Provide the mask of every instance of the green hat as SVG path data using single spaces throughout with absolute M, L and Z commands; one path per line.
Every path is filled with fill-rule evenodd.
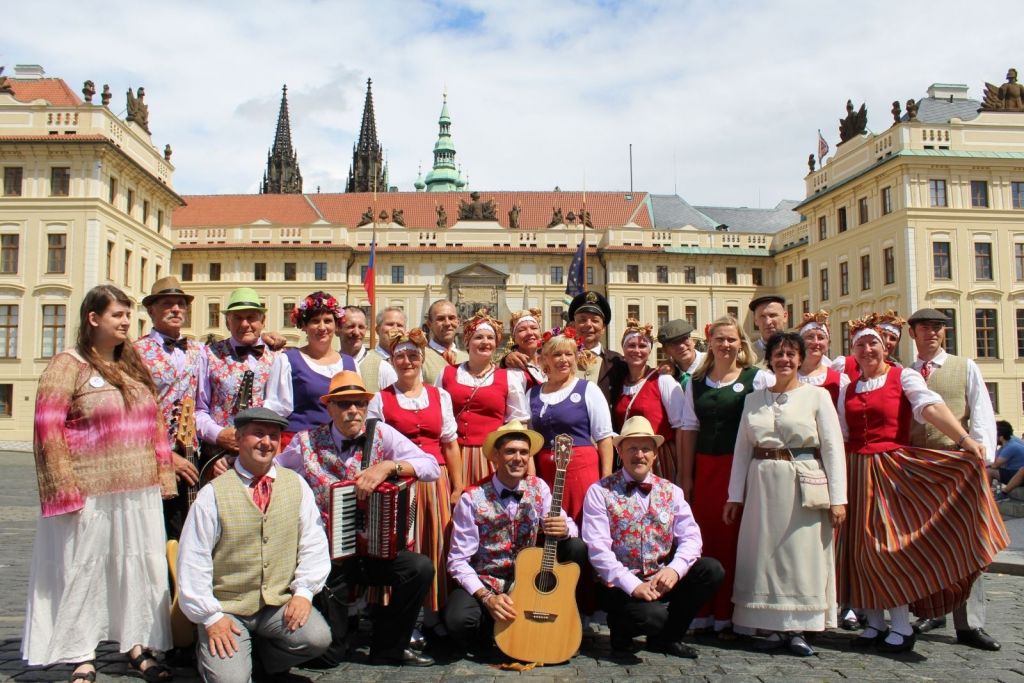
M 260 301 L 258 294 L 253 288 L 247 287 L 242 287 L 236 289 L 231 292 L 226 308 L 222 312 L 226 314 L 234 311 L 251 310 L 257 310 L 261 312 L 265 312 L 266 308 Z

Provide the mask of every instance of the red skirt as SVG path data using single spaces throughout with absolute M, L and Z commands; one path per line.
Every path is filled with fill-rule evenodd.
M 563 492 L 562 509 L 580 526 L 582 522 L 582 513 L 585 496 L 589 487 L 600 479 L 600 470 L 598 452 L 595 446 L 574 446 L 566 472 Z M 550 449 L 544 448 L 537 455 L 537 475 L 546 482 L 549 487 L 553 487 L 556 470 Z
M 733 605 L 731 599 L 735 574 L 737 549 L 740 524 L 725 525 L 722 519 L 724 507 L 728 496 L 728 486 L 731 474 L 733 454 L 711 455 L 697 453 L 696 457 L 693 494 L 690 504 L 693 515 L 700 529 L 703 546 L 702 556 L 718 559 L 725 571 L 724 579 L 715 596 L 700 609 L 698 617 L 712 617 L 717 621 L 731 620 Z

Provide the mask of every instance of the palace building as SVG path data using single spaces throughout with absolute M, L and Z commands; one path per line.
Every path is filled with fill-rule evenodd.
M 465 317 L 486 305 L 507 321 L 510 310 L 541 308 L 547 326 L 561 325 L 570 260 L 585 238 L 587 286 L 609 295 L 613 319 L 607 344 L 614 349 L 627 316 L 657 325 L 673 318 L 688 318 L 698 329 L 719 315 L 736 315 L 753 334 L 747 303 L 757 295 L 774 291 L 786 296 L 794 325 L 804 311 L 829 309 L 834 323 L 832 354 L 844 353 L 843 321 L 871 310 L 895 309 L 904 316 L 923 305 L 944 309 L 957 321 L 950 335 L 951 351 L 978 359 L 1000 415 L 1020 427 L 1024 396 L 1024 151 L 1024 112 L 984 111 L 965 86 L 935 85 L 880 133 L 869 133 L 853 111 L 834 154 L 806 177 L 806 196 L 768 209 L 696 206 L 677 196 L 643 192 L 469 191 L 455 158 L 447 96 L 443 100 L 433 167 L 411 192 L 386 191 L 387 173 L 376 132 L 370 82 L 346 192 L 302 194 L 297 155 L 291 143 L 285 94 L 262 194 L 179 196 L 172 190 L 169 147 L 161 154 L 148 136 L 142 95 L 129 97 L 129 121 L 120 120 L 85 87 L 85 101 L 61 81 L 23 67 L 0 85 L 0 161 L 5 173 L 4 201 L 0 206 L 0 421 L 6 440 L 30 440 L 35 381 L 52 353 L 72 344 L 80 296 L 96 283 L 114 283 L 139 302 L 160 275 L 175 274 L 194 297 L 187 333 L 200 339 L 225 335 L 221 309 L 236 286 L 255 286 L 268 306 L 267 326 L 298 342 L 302 333 L 288 326 L 289 311 L 306 293 L 323 288 L 351 305 L 369 306 L 362 281 L 374 237 L 377 306 L 401 306 L 415 325 L 432 300 L 450 298 Z M 899 356 L 911 361 L 913 344 L 905 337 Z M 146 314 L 139 310 L 139 334 L 146 328 Z

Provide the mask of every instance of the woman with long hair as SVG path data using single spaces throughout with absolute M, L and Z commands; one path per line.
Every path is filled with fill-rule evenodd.
M 735 637 L 732 631 L 732 588 L 735 570 L 738 526 L 724 524 L 722 512 L 726 503 L 735 445 L 745 398 L 749 393 L 770 386 L 775 379 L 770 373 L 752 366 L 754 355 L 748 338 L 735 318 L 723 315 L 705 327 L 705 336 L 709 341 L 709 351 L 684 392 L 683 445 L 680 476 L 681 486 L 702 532 L 704 554 L 719 560 L 725 571 L 725 578 L 715 597 L 701 609 L 693 623 L 695 629 L 713 628 L 720 639 L 730 640 Z
M 277 355 L 268 377 L 264 406 L 289 419 L 288 426 L 282 433 L 281 446 L 283 451 L 295 433 L 315 428 L 330 421 L 326 408 L 318 398 L 328 392 L 331 377 L 344 370 L 357 372 L 355 361 L 349 355 L 340 353 L 333 348 L 334 338 L 345 317 L 344 311 L 335 297 L 323 291 L 316 291 L 307 296 L 291 310 L 291 323 L 306 334 L 306 344 L 298 348 L 289 348 Z
M 837 405 L 840 389 L 851 381 L 846 374 L 825 364 L 830 342 L 829 313 L 820 309 L 816 314 L 804 313 L 802 322 L 797 326 L 797 332 L 803 341 L 805 350 L 802 362 L 798 372 L 798 378 L 800 382 L 824 388 L 832 398 L 833 405 Z
M 545 381 L 546 377 L 540 368 L 539 351 L 542 342 L 540 324 L 542 313 L 540 309 L 532 308 L 511 313 L 510 322 L 510 340 L 511 348 L 501 361 L 501 367 L 520 369 L 524 372 L 527 390 L 540 383 Z
M 21 654 L 32 666 L 71 662 L 75 667 L 70 680 L 95 681 L 95 649 L 101 641 L 117 641 L 129 658 L 130 667 L 151 682 L 169 680 L 172 672 L 155 660 L 150 649 L 166 650 L 172 647 L 162 498 L 177 494 L 172 459 L 152 378 L 128 338 L 133 302 L 118 288 L 104 284 L 88 291 L 80 306 L 80 322 L 75 349 L 55 354 L 40 378 L 35 410 L 34 447 L 42 516 L 38 523 L 28 590 L 29 595 Z

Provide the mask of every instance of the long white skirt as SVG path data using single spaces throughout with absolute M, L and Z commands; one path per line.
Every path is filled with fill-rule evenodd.
M 21 655 L 31 665 L 77 662 L 94 658 L 96 646 L 102 641 L 117 641 L 124 653 L 137 644 L 163 651 L 172 647 L 169 614 L 168 573 L 160 487 L 87 498 L 83 511 L 39 519 L 29 580 L 28 601 Z
M 803 508 L 796 469 L 821 471 L 820 461 L 797 462 L 754 459 L 749 466 L 746 482 L 746 496 L 740 529 L 733 597 L 733 624 L 752 628 L 779 631 L 821 631 L 836 625 L 836 585 L 832 527 L 828 510 L 811 510 Z

